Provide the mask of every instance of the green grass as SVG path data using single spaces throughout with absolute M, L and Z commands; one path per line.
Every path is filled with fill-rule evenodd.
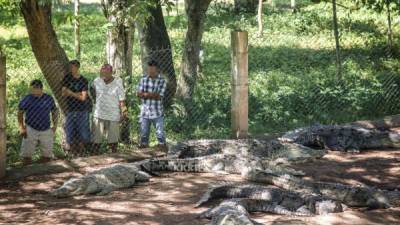
M 168 140 L 175 141 L 191 138 L 217 138 L 228 137 L 230 133 L 230 33 L 232 29 L 239 28 L 249 32 L 249 115 L 250 133 L 255 134 L 270 132 L 279 132 L 317 122 L 324 123 L 339 123 L 362 119 L 372 119 L 386 115 L 399 113 L 400 101 L 398 88 L 400 84 L 398 54 L 399 33 L 400 29 L 399 25 L 394 25 L 395 44 L 395 53 L 388 58 L 386 51 L 386 15 L 380 15 L 365 8 L 351 13 L 340 7 L 338 12 L 340 27 L 343 64 L 343 79 L 338 83 L 336 76 L 334 41 L 332 33 L 331 10 L 330 4 L 313 4 L 305 0 L 299 2 L 300 12 L 294 13 L 288 9 L 288 2 L 278 3 L 276 8 L 272 9 L 265 3 L 263 22 L 264 26 L 264 36 L 257 37 L 257 22 L 254 14 L 232 14 L 232 8 L 213 4 L 207 15 L 202 46 L 205 52 L 203 69 L 195 91 L 195 120 L 186 121 L 182 106 L 177 103 L 167 112 L 166 122 Z M 8 76 L 7 81 L 8 125 L 7 129 L 8 141 L 8 162 L 13 163 L 18 160 L 19 142 L 15 113 L 19 99 L 27 93 L 28 82 L 35 77 L 43 77 L 31 50 L 28 37 L 21 18 L 11 20 L 0 13 L 0 18 L 6 18 L 0 25 L 0 38 L 6 47 Z M 100 66 L 105 60 L 105 30 L 103 26 L 106 22 L 99 5 L 91 4 L 81 6 L 83 18 L 81 22 L 82 62 L 82 73 L 91 80 L 96 76 Z M 68 18 L 72 10 L 72 5 L 56 9 L 53 16 L 54 26 L 62 46 L 66 51 L 69 58 L 73 58 L 73 27 Z M 172 14 L 165 17 L 173 48 L 175 70 L 179 73 L 186 26 L 185 16 Z M 133 67 L 133 82 L 137 82 L 142 73 L 137 33 L 135 39 Z M 134 101 L 130 108 L 130 114 L 133 122 L 132 133 L 136 137 L 138 128 L 138 102 Z M 347 0 L 346 5 L 353 4 Z

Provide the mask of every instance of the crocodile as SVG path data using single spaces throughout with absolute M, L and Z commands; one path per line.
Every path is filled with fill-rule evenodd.
M 293 130 L 285 133 L 282 137 L 278 138 L 281 141 L 290 143 L 294 143 L 318 149 L 327 149 L 337 151 L 353 151 L 357 152 L 364 149 L 376 149 L 400 147 L 400 134 L 389 130 L 375 129 L 369 129 L 355 125 L 321 125 L 317 124 L 312 126 Z
M 172 172 L 215 172 L 219 173 L 223 172 L 233 174 L 240 174 L 244 176 L 254 169 L 264 170 L 272 172 L 283 172 L 298 176 L 305 175 L 302 171 L 292 169 L 284 165 L 280 165 L 279 163 L 274 163 L 254 157 L 244 157 L 228 154 L 215 154 L 192 158 L 158 158 L 145 160 L 137 163 L 142 170 L 152 174 L 155 172 L 167 171 Z
M 262 162 L 258 159 L 245 158 L 237 157 L 236 155 L 218 154 L 204 156 L 192 158 L 177 159 L 175 158 L 163 158 L 143 160 L 143 161 L 137 163 L 143 171 L 151 172 L 158 172 L 162 171 L 179 172 L 224 172 L 236 174 L 247 174 L 251 170 L 255 168 L 262 169 L 264 168 Z
M 241 198 L 253 200 L 235 200 L 236 204 L 240 204 L 248 210 L 253 211 L 258 211 L 269 212 L 277 214 L 304 216 L 306 216 L 344 211 L 340 202 L 316 195 L 308 195 L 286 190 L 271 186 L 264 186 L 252 184 L 223 183 L 221 184 L 213 184 L 196 204 L 197 208 L 213 200 L 222 199 L 236 199 Z
M 263 212 L 286 215 L 295 216 L 310 216 L 315 215 L 309 211 L 306 206 L 300 207 L 297 211 L 293 211 L 289 210 L 275 202 L 267 200 L 258 199 L 242 198 L 234 198 L 222 201 L 219 205 L 213 208 L 209 209 L 202 213 L 197 217 L 202 218 L 207 218 L 212 220 L 212 225 L 233 224 L 248 224 L 252 225 L 258 223 L 250 219 L 249 213 L 256 212 Z M 325 200 L 315 203 L 314 209 L 316 213 L 314 214 L 325 214 L 331 212 L 342 212 L 342 206 L 336 202 L 331 200 Z
M 245 176 L 247 180 L 255 182 L 260 182 L 272 185 L 291 191 L 307 194 L 316 194 L 339 201 L 349 206 L 356 207 L 383 208 L 387 208 L 391 206 L 387 196 L 383 191 L 366 186 L 353 186 L 336 183 L 322 182 L 314 182 L 306 180 L 287 174 L 280 174 L 259 170 L 253 170 Z
M 72 178 L 66 182 L 60 187 L 51 192 L 52 196 L 60 198 L 78 195 L 92 194 L 105 195 L 117 189 L 126 188 L 133 186 L 137 182 L 144 182 L 149 181 L 150 175 L 142 171 L 134 164 L 119 164 L 111 167 L 99 169 L 79 178 Z
M 238 174 L 245 176 L 253 169 L 266 170 L 272 172 L 278 172 L 282 171 L 296 175 L 303 174 L 298 171 L 277 165 L 268 165 L 257 158 L 253 158 L 239 157 L 235 155 L 217 154 L 212 155 L 192 158 L 179 159 L 175 158 L 162 158 L 148 159 L 132 163 L 119 164 L 108 168 L 100 169 L 79 178 L 74 178 L 68 181 L 61 187 L 54 191 L 53 195 L 59 197 L 63 197 L 75 195 L 89 194 L 93 193 L 106 194 L 117 189 L 129 187 L 138 181 L 147 181 L 153 175 L 159 175 L 158 172 L 206 172 L 223 173 Z
M 296 161 L 304 161 L 317 159 L 322 157 L 326 154 L 325 150 L 314 149 L 294 143 L 283 142 L 276 139 L 241 139 L 237 140 L 221 139 L 205 139 L 203 140 L 194 140 L 184 141 L 170 147 L 168 153 L 168 158 L 189 158 L 198 157 L 216 154 L 232 154 L 243 157 L 258 158 L 265 161 L 278 163 Z
M 240 203 L 234 199 L 230 199 L 222 202 L 216 207 L 208 210 L 202 213 L 197 217 L 211 219 L 211 225 L 254 225 L 257 223 L 251 220 L 249 215 L 248 210 L 245 205 L 240 204 Z

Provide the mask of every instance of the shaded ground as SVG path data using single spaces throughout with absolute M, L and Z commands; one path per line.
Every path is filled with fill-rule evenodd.
M 358 154 L 346 154 L 339 152 L 331 152 L 318 161 L 311 163 L 298 164 L 295 168 L 303 170 L 306 173 L 307 177 L 322 181 L 336 182 L 354 185 L 364 184 L 381 188 L 390 189 L 400 189 L 400 151 L 391 149 L 386 150 L 362 152 Z
M 207 224 L 208 220 L 198 220 L 195 215 L 207 208 L 194 208 L 194 204 L 203 194 L 209 183 L 220 181 L 241 181 L 239 176 L 229 175 L 174 173 L 165 174 L 161 177 L 152 179 L 150 183 L 144 183 L 129 189 L 117 191 L 105 196 L 87 196 L 62 199 L 56 199 L 49 196 L 48 192 L 61 184 L 69 178 L 102 166 L 98 165 L 84 170 L 78 170 L 40 176 L 31 176 L 19 181 L 9 181 L 0 185 L 0 224 L 139 224 L 192 225 Z M 386 186 L 391 188 L 400 187 L 400 178 L 399 151 L 372 151 L 358 155 L 353 155 L 338 153 L 330 153 L 322 159 L 306 165 L 298 165 L 297 168 L 307 172 L 309 179 L 333 181 L 356 184 L 361 182 L 382 187 Z M 366 211 L 361 209 L 350 209 L 343 213 L 307 218 L 289 217 L 255 213 L 254 218 L 259 222 L 272 225 L 285 224 L 309 224 L 338 225 L 346 224 L 350 225 L 383 224 L 400 224 L 400 207 L 383 210 Z

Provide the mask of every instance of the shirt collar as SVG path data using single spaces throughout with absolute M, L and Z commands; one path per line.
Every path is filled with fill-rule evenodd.
M 33 94 L 29 94 L 32 98 L 36 99 L 40 99 L 45 96 L 45 93 L 44 93 L 40 96 L 34 96 Z

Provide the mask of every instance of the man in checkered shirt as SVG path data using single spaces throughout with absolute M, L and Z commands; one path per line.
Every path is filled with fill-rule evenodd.
M 141 128 L 140 148 L 147 148 L 149 144 L 150 126 L 154 123 L 156 130 L 156 134 L 158 141 L 159 146 L 162 150 L 166 150 L 166 141 L 164 129 L 163 97 L 164 97 L 166 89 L 166 81 L 159 73 L 158 64 L 154 61 L 149 61 L 148 63 L 147 74 L 142 77 L 139 83 L 137 91 L 137 95 L 141 100 L 141 112 L 140 116 Z

